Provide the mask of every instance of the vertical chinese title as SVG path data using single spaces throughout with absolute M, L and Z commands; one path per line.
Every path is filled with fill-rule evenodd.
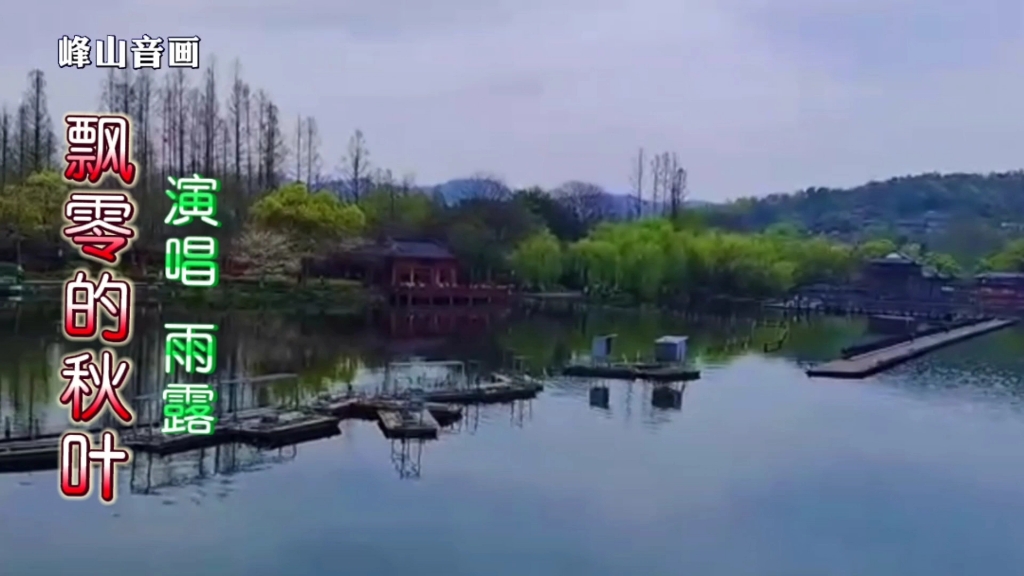
M 116 426 L 135 425 L 136 415 L 120 395 L 134 368 L 129 358 L 119 358 L 113 349 L 131 341 L 134 319 L 134 285 L 116 273 L 123 256 L 137 238 L 137 229 L 132 225 L 139 209 L 129 191 L 142 176 L 133 158 L 131 121 L 126 115 L 75 113 L 64 116 L 66 133 L 65 178 L 73 187 L 63 207 L 66 224 L 61 234 L 92 266 L 83 263 L 64 286 L 62 324 L 66 340 L 82 343 L 99 342 L 99 351 L 86 349 L 63 357 L 61 375 L 65 385 L 58 402 L 69 407 L 73 427 L 62 435 L 59 453 L 59 484 L 62 495 L 73 500 L 90 497 L 94 464 L 100 468 L 100 500 L 110 505 L 116 498 L 116 467 L 130 462 L 133 453 L 121 445 Z M 170 384 L 164 392 L 164 433 L 176 433 L 176 422 L 183 422 L 182 431 L 210 434 L 213 430 L 212 404 L 216 397 L 206 385 Z M 168 271 L 172 261 L 178 264 L 177 272 L 168 272 L 167 277 L 190 285 L 215 286 L 218 280 L 216 240 L 204 253 L 207 240 L 191 238 L 168 240 Z M 185 372 L 212 373 L 215 366 L 215 340 L 200 333 L 205 325 L 166 325 L 174 331 L 166 339 L 166 372 L 171 373 L 175 360 L 185 366 Z M 179 191 L 167 222 L 179 226 L 192 222 L 190 214 L 215 223 L 216 203 L 204 209 L 203 185 L 211 196 L 219 187 L 218 183 L 197 177 L 176 182 Z M 91 64 L 93 53 L 90 38 L 64 36 L 58 40 L 58 66 L 83 68 Z M 160 69 L 164 39 L 145 36 L 132 40 L 133 69 Z M 95 40 L 96 67 L 127 69 L 127 42 L 108 35 L 105 40 Z M 198 69 L 198 38 L 168 38 L 168 67 Z M 206 267 L 190 263 L 196 253 L 206 257 Z M 178 248 L 177 257 L 171 258 L 172 247 Z
M 68 225 L 62 229 L 62 236 L 87 260 L 98 263 L 102 269 L 95 277 L 87 264 L 79 268 L 64 286 L 62 324 L 65 339 L 82 343 L 100 340 L 99 352 L 86 349 L 66 355 L 62 361 L 61 377 L 66 383 L 58 402 L 69 407 L 71 422 L 77 426 L 63 434 L 60 445 L 60 491 L 67 498 L 87 498 L 92 491 L 92 464 L 100 464 L 100 499 L 107 504 L 115 500 L 116 465 L 130 462 L 131 452 L 119 446 L 119 434 L 109 425 L 114 417 L 123 425 L 132 424 L 136 416 L 119 394 L 134 368 L 129 359 L 119 359 L 111 347 L 123 346 L 131 340 L 134 320 L 133 284 L 113 271 L 136 237 L 137 231 L 132 225 L 138 209 L 130 193 L 120 190 L 98 189 L 109 176 L 115 177 L 123 189 L 130 189 L 140 176 L 131 156 L 131 125 L 128 117 L 117 115 L 69 114 L 64 117 L 67 145 L 65 179 L 73 184 L 92 188 L 72 189 L 64 205 L 64 217 Z M 91 425 L 98 420 L 105 425 L 100 432 L 100 446 L 94 446 Z

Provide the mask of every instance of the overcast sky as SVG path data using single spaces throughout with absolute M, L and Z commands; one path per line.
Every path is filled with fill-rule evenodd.
M 1024 47 L 1021 0 L 341 0 L 38 0 L 6 3 L 0 43 L 0 98 L 14 105 L 30 68 L 43 68 L 50 82 L 50 102 L 57 122 L 65 111 L 95 108 L 98 101 L 100 71 L 57 68 L 57 39 L 62 35 L 201 36 L 201 59 L 215 55 L 225 73 L 232 58 L 241 57 L 248 81 L 269 91 L 286 116 L 289 132 L 297 114 L 316 116 L 321 129 L 326 166 L 334 169 L 354 128 L 364 130 L 375 164 L 415 174 L 420 183 L 434 183 L 484 170 L 505 177 L 510 184 L 552 186 L 569 179 L 590 180 L 616 191 L 628 189 L 630 156 L 639 148 L 677 151 L 688 170 L 692 197 L 712 200 L 793 190 L 813 185 L 853 185 L 872 179 L 928 171 L 992 171 L 1024 167 Z

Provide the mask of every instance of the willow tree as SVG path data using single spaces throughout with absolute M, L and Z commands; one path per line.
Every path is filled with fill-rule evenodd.
M 563 273 L 563 258 L 562 249 L 557 239 L 546 229 L 529 237 L 519 244 L 510 256 L 510 261 L 514 270 L 519 278 L 527 285 L 542 289 L 557 283 Z

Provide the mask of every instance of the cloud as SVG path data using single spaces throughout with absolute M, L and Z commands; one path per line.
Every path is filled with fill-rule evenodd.
M 46 18 L 31 3 L 16 3 L 8 17 L 25 23 L 0 38 L 0 85 L 7 102 L 15 101 L 30 67 L 47 71 L 55 113 L 97 105 L 99 72 L 56 69 L 55 39 L 64 34 L 141 36 L 200 35 L 204 60 L 216 54 L 225 73 L 230 59 L 241 57 L 247 79 L 270 92 L 288 120 L 298 114 L 316 116 L 322 130 L 327 167 L 335 166 L 350 133 L 358 127 L 366 133 L 375 162 L 433 183 L 483 170 L 502 174 L 514 185 L 555 185 L 567 179 L 587 179 L 617 190 L 626 189 L 630 155 L 639 147 L 677 151 L 689 169 L 694 196 L 711 199 L 785 191 L 812 185 L 854 185 L 867 179 L 925 170 L 990 170 L 1016 167 L 1024 156 L 1018 103 L 1023 93 L 1020 3 L 986 0 L 966 4 L 949 0 L 838 0 L 826 3 L 807 0 L 496 0 L 491 2 L 386 0 L 362 3 L 257 1 L 107 2 L 84 4 L 55 0 L 47 3 Z

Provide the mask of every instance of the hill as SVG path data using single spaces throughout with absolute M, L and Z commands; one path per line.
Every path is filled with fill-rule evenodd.
M 440 184 L 417 186 L 415 190 L 438 199 L 451 206 L 468 199 L 500 193 L 509 193 L 513 192 L 498 181 L 484 178 L 463 178 L 446 181 Z M 596 201 L 602 213 L 613 219 L 622 219 L 636 215 L 636 199 L 630 195 L 601 191 Z M 323 183 L 322 187 L 343 196 L 348 196 L 349 183 L 339 180 L 334 180 Z M 668 207 L 663 203 L 654 203 L 646 199 L 642 203 L 642 214 L 666 213 Z M 684 205 L 692 208 L 710 206 L 707 201 L 684 201 Z
M 963 258 L 970 258 L 997 248 L 1009 238 L 1021 236 L 1024 231 L 1024 171 L 988 174 L 922 174 L 872 182 L 850 189 L 812 188 L 789 194 L 775 194 L 760 198 L 747 198 L 724 204 L 707 206 L 702 209 L 711 224 L 734 230 L 756 231 L 780 224 L 789 224 L 813 234 L 822 234 L 853 241 L 877 237 L 927 244 L 929 248 L 950 252 Z
M 941 220 L 963 219 L 978 220 L 997 227 L 1024 222 L 1024 171 L 983 175 L 979 174 L 924 174 L 871 182 L 851 189 L 810 188 L 793 194 L 775 194 L 760 198 L 747 198 L 728 203 L 707 207 L 721 223 L 734 227 L 755 230 L 786 221 L 812 232 L 848 234 L 873 226 L 914 227 L 929 220 L 935 227 Z

